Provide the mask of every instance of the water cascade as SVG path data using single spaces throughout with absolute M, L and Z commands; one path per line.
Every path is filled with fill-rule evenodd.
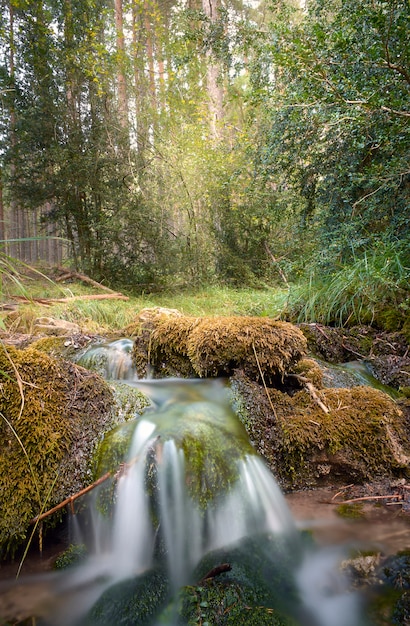
M 280 624 L 292 626 L 356 626 L 360 623 L 356 596 L 348 591 L 338 569 L 341 553 L 313 546 L 311 539 L 306 543 L 297 527 L 274 477 L 253 449 L 243 426 L 232 409 L 228 385 L 218 380 L 187 380 L 175 379 L 135 381 L 132 368 L 122 367 L 121 374 L 130 386 L 141 390 L 153 402 L 143 415 L 125 424 L 127 435 L 131 432 L 127 455 L 113 479 L 90 494 L 86 515 L 80 525 L 75 518 L 75 541 L 88 547 L 86 559 L 51 579 L 52 597 L 40 612 L 46 626 L 90 626 L 188 624 L 187 606 L 205 612 L 197 616 L 195 623 L 258 624 Z M 243 602 L 242 612 L 224 621 L 214 621 L 206 613 L 211 603 L 206 599 L 190 605 L 192 589 L 221 594 L 215 606 L 224 606 L 227 617 L 234 605 Z M 117 375 L 120 370 L 110 367 L 106 370 Z M 209 569 L 211 573 L 208 582 L 203 582 Z M 111 444 L 109 433 L 103 447 Z M 119 347 L 129 354 L 127 344 Z

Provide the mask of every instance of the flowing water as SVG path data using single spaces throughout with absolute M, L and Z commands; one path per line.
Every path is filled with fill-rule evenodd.
M 78 542 L 87 544 L 88 556 L 82 564 L 46 579 L 51 592 L 39 602 L 38 611 L 45 623 L 54 626 L 81 626 L 88 623 L 85 616 L 100 596 L 120 582 L 145 576 L 160 564 L 169 583 L 169 602 L 181 587 L 198 581 L 196 569 L 201 560 L 219 551 L 228 554 L 250 545 L 262 546 L 260 554 L 255 552 L 255 560 L 262 555 L 267 562 L 268 579 L 263 584 L 274 586 L 276 582 L 268 578 L 286 568 L 294 594 L 282 601 L 298 626 L 355 626 L 361 624 L 359 597 L 348 590 L 348 583 L 339 572 L 339 562 L 345 555 L 340 548 L 315 546 L 311 541 L 306 548 L 284 497 L 271 473 L 250 445 L 246 432 L 231 408 L 228 389 L 219 381 L 180 380 L 136 381 L 132 370 L 122 367 L 121 377 L 150 397 L 153 405 L 136 421 L 122 473 L 110 488 L 104 487 L 90 496 L 86 522 L 79 524 L 73 519 L 73 535 Z M 154 615 L 150 624 L 176 624 L 176 617 L 172 610 L 167 619 Z M 111 488 L 115 489 L 112 512 L 107 516 L 105 504 Z M 108 372 L 118 378 L 118 369 L 110 365 L 110 357 L 106 362 Z M 293 606 L 295 592 L 298 599 L 297 607 Z M 109 354 L 115 354 L 119 344 Z M 106 626 L 116 626 L 108 621 Z

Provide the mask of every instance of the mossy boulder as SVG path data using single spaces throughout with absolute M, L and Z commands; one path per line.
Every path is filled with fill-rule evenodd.
M 299 596 L 294 579 L 295 553 L 283 538 L 261 535 L 243 540 L 235 546 L 215 551 L 205 556 L 197 567 L 193 577 L 200 582 L 183 588 L 180 598 L 181 624 L 192 624 L 205 623 L 222 625 L 247 626 L 253 625 L 292 626 L 300 622 L 294 620 L 300 608 Z M 220 566 L 228 565 L 229 569 L 215 576 L 207 577 L 207 573 L 224 569 Z
M 106 626 L 110 625 L 133 626 L 148 626 L 156 623 L 155 618 L 165 604 L 169 596 L 169 582 L 167 577 L 160 568 L 149 571 L 138 577 L 119 582 L 111 586 L 102 595 L 78 626 Z
M 17 350 L 0 346 L 0 491 L 2 499 L 2 509 L 0 519 L 0 558 L 13 551 L 24 540 L 32 519 L 41 512 L 48 509 L 82 489 L 92 479 L 89 464 L 91 452 L 102 433 L 112 425 L 114 417 L 114 401 L 112 391 L 100 377 L 67 361 L 60 361 L 32 348 Z M 45 523 L 54 522 L 54 516 Z
M 108 472 L 115 473 L 124 459 L 135 431 L 141 419 L 149 421 L 156 426 L 151 446 L 148 453 L 146 465 L 146 487 L 155 502 L 158 490 L 155 467 L 162 457 L 164 444 L 173 440 L 177 449 L 184 452 L 186 484 L 190 497 L 203 509 L 207 508 L 219 495 L 227 492 L 238 480 L 238 462 L 255 453 L 250 443 L 245 429 L 230 406 L 225 388 L 217 381 L 174 381 L 162 380 L 151 384 L 147 381 L 139 383 L 150 398 L 150 389 L 153 389 L 153 401 L 157 406 L 148 409 L 142 417 L 119 425 L 106 434 L 100 443 L 95 454 L 96 468 L 94 477 L 98 478 Z M 110 503 L 105 496 L 112 494 L 111 487 L 107 484 L 101 491 L 106 500 L 104 508 Z M 166 400 L 161 404 L 162 394 Z
M 238 371 L 232 379 L 235 407 L 257 451 L 265 458 L 284 489 L 290 489 L 346 482 L 359 482 L 383 476 L 407 475 L 410 461 L 410 449 L 405 416 L 395 401 L 382 392 L 363 385 L 351 389 L 333 388 L 317 391 L 317 395 L 329 412 L 324 411 L 312 395 L 305 390 L 298 391 L 291 396 L 276 389 L 265 390 Z
M 241 368 L 252 380 L 279 381 L 305 353 L 306 341 L 302 333 L 294 325 L 265 318 L 245 316 L 221 316 L 196 318 L 179 315 L 154 312 L 150 318 L 145 313 L 136 332 L 133 354 L 133 359 L 140 377 L 144 377 L 150 365 L 154 368 L 157 376 L 167 376 L 171 375 L 209 377 L 230 376 L 236 368 Z

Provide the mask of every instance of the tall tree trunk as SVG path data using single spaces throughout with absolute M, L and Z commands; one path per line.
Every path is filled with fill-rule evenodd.
M 117 57 L 117 79 L 118 101 L 118 105 L 119 123 L 124 134 L 124 138 L 128 137 L 129 129 L 129 121 L 128 116 L 129 110 L 128 106 L 127 87 L 125 67 L 125 56 L 126 58 L 124 31 L 123 24 L 123 11 L 122 0 L 114 0 L 116 35 Z
M 143 169 L 145 161 L 144 154 L 147 142 L 147 129 L 145 105 L 147 94 L 147 85 L 143 69 L 144 57 L 143 53 L 144 45 L 144 31 L 143 14 L 144 4 L 143 0 L 134 0 L 132 6 L 132 36 L 133 58 L 135 104 L 138 161 L 139 165 L 139 169 Z
M 14 56 L 15 52 L 14 31 L 14 8 L 11 0 L 8 2 L 9 16 L 9 72 L 12 91 L 10 113 L 9 127 L 11 151 L 12 155 L 10 163 L 10 176 L 11 180 L 15 179 L 16 173 L 16 166 L 15 162 L 17 145 L 16 134 L 16 116 L 14 99 L 15 87 L 15 61 Z M 10 200 L 9 239 L 17 239 L 19 236 L 19 213 L 17 204 L 12 191 Z M 20 254 L 20 250 L 18 242 L 11 242 L 8 248 L 7 252 L 18 259 Z
M 212 50 L 208 50 L 206 55 L 207 59 L 207 81 L 208 103 L 210 118 L 210 124 L 212 136 L 216 139 L 220 138 L 223 116 L 223 88 L 221 84 L 221 69 L 220 64 L 213 58 Z M 218 9 L 220 5 L 220 0 L 202 0 L 202 8 L 211 23 L 215 23 L 218 18 Z

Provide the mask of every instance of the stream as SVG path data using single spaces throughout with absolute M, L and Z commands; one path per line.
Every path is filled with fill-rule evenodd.
M 106 595 L 114 605 L 128 581 L 144 582 L 147 576 L 159 575 L 154 584 L 157 594 L 163 583 L 165 590 L 155 607 L 142 617 L 129 622 L 118 607 L 118 624 L 183 624 L 176 600 L 181 589 L 200 579 L 208 562 L 220 564 L 222 557 L 228 558 L 230 570 L 215 579 L 232 586 L 247 562 L 249 549 L 256 562 L 263 562 L 260 584 L 264 589 L 268 604 L 277 601 L 279 613 L 288 617 L 295 626 L 367 626 L 365 602 L 342 571 L 341 564 L 354 551 L 368 551 L 388 555 L 410 546 L 410 526 L 398 506 L 385 507 L 364 502 L 361 519 L 347 520 L 338 516 L 334 502 L 338 489 L 326 488 L 284 495 L 262 460 L 252 448 L 245 430 L 230 405 L 226 385 L 218 380 L 167 379 L 154 381 L 137 381 L 130 358 L 131 341 L 121 340 L 104 346 L 95 347 L 83 354 L 80 362 L 84 367 L 96 368 L 109 380 L 120 380 L 144 392 L 151 399 L 151 407 L 135 423 L 128 451 L 123 461 L 125 469 L 114 486 L 113 508 L 108 516 L 103 511 L 104 488 L 89 495 L 86 516 L 74 515 L 70 523 L 70 540 L 87 547 L 87 558 L 77 566 L 61 572 L 49 572 L 53 556 L 47 553 L 40 559 L 32 555 L 27 560 L 20 580 L 11 584 L 16 568 L 14 564 L 0 568 L 0 622 L 9 615 L 23 618 L 33 612 L 44 626 L 114 626 L 111 613 L 103 603 Z M 286 580 L 284 591 L 274 593 L 275 579 Z M 142 587 L 141 594 L 156 595 Z M 196 623 L 211 623 L 204 616 Z

